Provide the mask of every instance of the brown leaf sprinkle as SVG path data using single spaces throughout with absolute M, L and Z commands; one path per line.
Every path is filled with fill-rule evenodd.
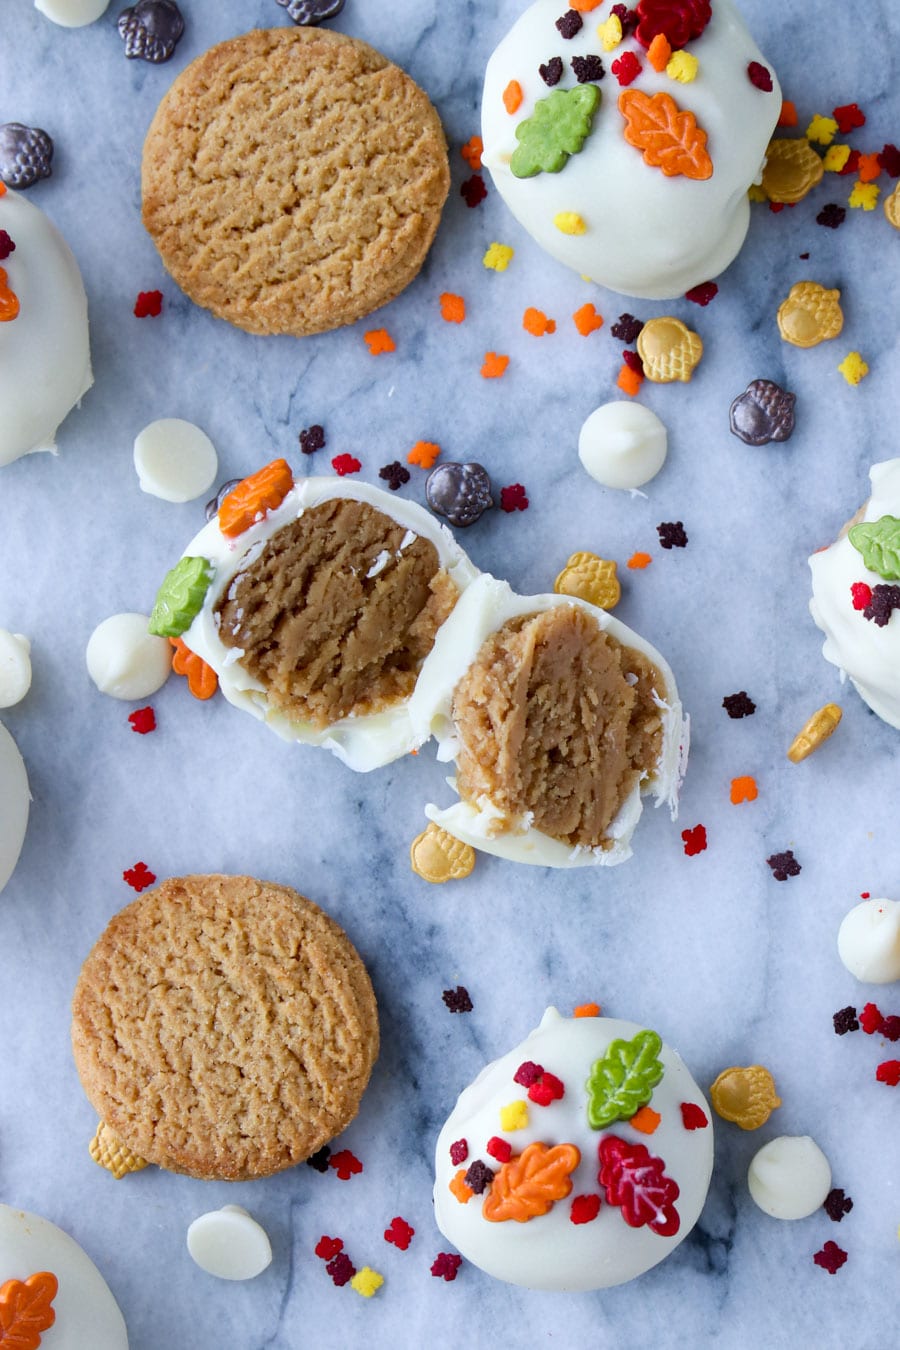
M 483 1217 L 493 1223 L 512 1219 L 518 1222 L 524 1222 L 547 1213 L 555 1202 L 568 1196 L 572 1189 L 570 1175 L 580 1163 L 580 1150 L 574 1144 L 562 1144 L 551 1147 L 536 1141 L 502 1166 L 494 1178 L 482 1209 Z
M 649 166 L 660 168 L 667 177 L 682 176 L 698 181 L 712 177 L 713 165 L 706 148 L 707 134 L 698 126 L 693 112 L 680 109 L 671 96 L 663 91 L 650 96 L 637 89 L 627 89 L 620 94 L 618 102 L 619 110 L 626 122 L 624 137 L 629 144 L 642 151 L 644 160 Z
M 51 1305 L 58 1290 L 57 1276 L 49 1272 L 40 1272 L 30 1276 L 24 1281 L 9 1279 L 0 1288 L 0 1347 L 4 1350 L 37 1350 L 41 1342 L 41 1334 L 54 1324 L 56 1315 Z

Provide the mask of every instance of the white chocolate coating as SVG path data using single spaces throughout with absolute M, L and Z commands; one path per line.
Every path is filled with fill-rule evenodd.
M 598 283 L 628 295 L 653 299 L 672 298 L 722 272 L 739 252 L 749 226 L 748 186 L 760 177 L 768 143 L 780 112 L 782 95 L 773 70 L 753 42 L 731 0 L 712 0 L 712 18 L 700 38 L 687 45 L 700 64 L 697 78 L 684 84 L 654 70 L 633 34 L 612 51 L 604 54 L 596 28 L 609 9 L 583 14 L 583 28 L 573 39 L 563 40 L 554 25 L 566 7 L 555 0 L 536 0 L 500 43 L 487 65 L 482 106 L 483 161 L 506 204 L 532 237 L 555 258 Z M 556 89 L 576 88 L 571 57 L 601 54 L 607 75 L 599 84 L 601 102 L 581 151 L 570 157 L 560 172 L 518 179 L 508 165 L 517 144 L 515 129 L 551 91 L 541 79 L 538 67 L 556 55 L 564 60 L 564 73 Z M 609 67 L 626 51 L 635 51 L 643 70 L 630 87 L 651 95 L 665 90 L 681 109 L 692 111 L 708 138 L 707 149 L 713 164 L 713 176 L 703 181 L 670 176 L 644 163 L 641 152 L 626 142 L 617 102 L 621 90 Z M 763 63 L 773 76 L 773 89 L 766 93 L 752 86 L 746 71 L 750 61 Z M 558 213 L 580 214 L 587 228 L 583 234 L 564 234 L 553 222 Z M 524 101 L 513 116 L 506 111 L 501 95 L 512 78 L 520 82 Z
M 880 627 L 852 607 L 850 587 L 858 581 L 873 587 L 885 583 L 883 578 L 866 568 L 861 554 L 844 534 L 829 547 L 809 557 L 813 593 L 809 608 L 813 619 L 827 636 L 822 648 L 824 656 L 850 678 L 860 695 L 876 714 L 891 725 L 900 729 L 900 612 L 895 610 L 886 626 Z M 900 516 L 900 458 L 875 464 L 870 470 L 871 494 L 862 518 L 869 523 L 887 515 Z
M 54 451 L 56 429 L 93 383 L 90 359 L 86 295 L 78 266 L 62 235 L 40 209 L 28 202 L 22 193 L 8 191 L 0 197 L 0 227 L 8 233 L 17 247 L 3 263 L 9 286 L 19 299 L 20 311 L 16 319 L 0 323 L 0 446 L 0 467 L 28 453 L 44 450 Z
M 36 1272 L 49 1271 L 57 1277 L 59 1287 L 52 1304 L 56 1317 L 53 1326 L 41 1335 L 41 1350 L 129 1350 L 125 1322 L 110 1290 L 99 1271 L 81 1247 L 65 1232 L 43 1218 L 0 1203 L 0 1286 L 8 1279 L 25 1280 Z
M 25 837 L 30 803 L 30 794 L 24 762 L 12 736 L 0 722 L 0 892 L 6 886 L 16 866 Z
M 579 437 L 578 452 L 583 468 L 599 483 L 610 488 L 636 489 L 651 480 L 662 469 L 667 453 L 667 433 L 665 425 L 654 412 L 642 404 L 618 400 L 599 406 L 584 422 Z
M 850 910 L 840 925 L 837 942 L 839 956 L 845 967 L 859 980 L 866 983 L 882 984 L 900 980 L 900 901 L 871 898 L 860 903 Z
M 789 1220 L 805 1218 L 821 1207 L 831 1188 L 832 1173 L 828 1160 L 810 1136 L 781 1136 L 768 1142 L 753 1156 L 748 1171 L 748 1186 L 753 1200 L 767 1214 L 775 1218 Z
M 27 637 L 0 629 L 0 709 L 13 706 L 22 700 L 30 688 L 32 676 L 30 653 L 30 643 Z
M 72 28 L 89 25 L 103 15 L 108 7 L 110 0 L 34 0 L 35 7 L 56 25 Z
M 241 1206 L 227 1205 L 220 1209 L 201 1215 L 190 1224 L 187 1233 L 187 1247 L 192 1258 L 201 1269 L 220 1279 L 240 1281 L 255 1278 L 270 1265 L 272 1258 L 271 1244 L 265 1230 Z
M 487 637 L 517 616 L 542 612 L 560 606 L 581 608 L 595 619 L 600 629 L 624 645 L 640 651 L 658 667 L 666 685 L 658 693 L 664 729 L 662 750 L 656 770 L 632 789 L 606 833 L 615 841 L 609 849 L 575 847 L 550 837 L 522 819 L 513 830 L 496 834 L 496 821 L 501 814 L 486 797 L 475 803 L 460 801 L 444 811 L 428 803 L 426 815 L 457 838 L 485 852 L 519 862 L 558 867 L 617 864 L 631 856 L 630 840 L 642 811 L 642 796 L 650 794 L 670 807 L 673 817 L 677 814 L 677 798 L 687 752 L 688 729 L 671 669 L 657 650 L 610 614 L 575 598 L 556 595 L 518 596 L 505 582 L 483 573 L 462 597 L 443 626 L 421 672 L 409 708 L 419 744 L 432 735 L 438 740 L 437 758 L 442 761 L 454 760 L 460 747 L 452 715 L 453 692 Z
M 213 443 L 203 430 L 191 422 L 178 418 L 164 418 L 152 422 L 139 433 L 134 442 L 134 463 L 142 491 L 169 502 L 184 503 L 199 497 L 209 489 L 215 480 L 218 468 L 218 457 Z
M 629 1281 L 663 1260 L 689 1233 L 702 1212 L 712 1171 L 714 1143 L 711 1110 L 680 1057 L 665 1044 L 659 1054 L 665 1071 L 648 1104 L 662 1117 L 653 1135 L 643 1134 L 624 1120 L 599 1131 L 588 1126 L 586 1084 L 593 1065 L 615 1039 L 631 1040 L 642 1028 L 634 1023 L 604 1018 L 563 1018 L 549 1007 L 538 1028 L 511 1052 L 487 1066 L 460 1096 L 436 1144 L 435 1216 L 439 1229 L 467 1259 L 494 1277 L 532 1289 L 581 1290 L 603 1288 Z M 556 1202 L 547 1214 L 524 1221 L 489 1222 L 482 1217 L 483 1197 L 474 1196 L 462 1205 L 448 1189 L 459 1167 L 450 1158 L 450 1144 L 465 1138 L 469 1148 L 463 1171 L 479 1158 L 496 1171 L 500 1164 L 486 1152 L 485 1145 L 493 1135 L 507 1140 L 517 1155 L 531 1142 L 576 1144 L 581 1155 L 569 1197 Z M 674 1179 L 680 1189 L 675 1204 L 681 1223 L 676 1235 L 664 1237 L 645 1227 L 630 1228 L 618 1207 L 608 1203 L 604 1193 L 598 1216 L 591 1222 L 575 1225 L 569 1217 L 572 1197 L 601 1193 L 598 1178 L 598 1144 L 608 1133 L 648 1148 L 650 1155 L 663 1159 L 665 1175 Z M 528 1125 L 511 1133 L 502 1131 L 499 1110 L 516 1099 L 527 1099 L 527 1089 L 513 1080 L 522 1062 L 533 1061 L 563 1081 L 565 1096 L 544 1107 L 528 1101 Z M 689 1130 L 683 1124 L 680 1103 L 699 1104 L 710 1123 L 704 1128 Z
M 167 639 L 148 633 L 148 616 L 135 613 L 124 613 L 112 616 L 100 623 L 91 634 L 86 651 L 86 661 L 88 673 L 100 692 L 122 700 L 139 700 L 150 696 L 161 688 L 171 672 L 173 650 Z

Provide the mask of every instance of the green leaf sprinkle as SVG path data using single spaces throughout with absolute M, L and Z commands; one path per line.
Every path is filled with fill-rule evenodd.
M 178 637 L 187 630 L 202 607 L 208 589 L 214 574 L 214 568 L 206 558 L 185 556 L 166 576 L 158 591 L 155 604 L 151 614 L 148 627 L 151 634 L 169 637 Z
M 604 1056 L 595 1062 L 586 1085 L 588 1096 L 588 1122 L 592 1129 L 602 1129 L 618 1119 L 628 1120 L 643 1106 L 649 1102 L 655 1086 L 662 1079 L 664 1068 L 658 1057 L 663 1041 L 653 1030 L 642 1030 L 630 1041 L 619 1039 L 612 1041 Z
M 601 99 L 600 89 L 594 84 L 587 83 L 572 89 L 555 91 L 547 97 L 537 101 L 532 116 L 519 123 L 515 131 L 519 145 L 512 156 L 510 166 L 513 175 L 519 178 L 533 177 L 541 171 L 556 173 L 562 169 L 570 156 L 579 152 L 591 129 L 592 119 Z
M 886 514 L 877 521 L 860 523 L 851 527 L 848 536 L 851 544 L 861 553 L 866 567 L 888 581 L 900 580 L 900 519 Z

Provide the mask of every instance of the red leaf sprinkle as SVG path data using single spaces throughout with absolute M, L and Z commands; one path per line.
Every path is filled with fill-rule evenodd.
M 162 306 L 163 296 L 162 292 L 157 290 L 146 292 L 139 292 L 134 308 L 134 314 L 136 318 L 155 317 L 160 315 Z
M 706 850 L 707 846 L 707 833 L 704 825 L 699 824 L 682 832 L 681 836 L 684 842 L 684 852 L 687 857 L 694 856 Z
M 709 1123 L 707 1115 L 699 1104 L 682 1102 L 680 1107 L 684 1128 L 691 1131 L 708 1127 Z
M 143 708 L 136 710 L 129 714 L 128 719 L 133 731 L 142 736 L 156 730 L 156 722 L 154 710 L 150 705 Z
M 361 1173 L 363 1169 L 363 1165 L 350 1150 L 343 1149 L 329 1157 L 329 1166 L 335 1170 L 340 1180 L 348 1180 L 353 1175 Z
M 155 874 L 150 871 L 144 862 L 140 861 L 131 868 L 123 872 L 123 880 L 138 893 L 154 884 L 157 879 Z
M 401 1216 L 395 1216 L 391 1221 L 390 1227 L 384 1231 L 384 1240 L 394 1245 L 400 1250 L 407 1251 L 415 1231 Z
M 815 1264 L 823 1268 L 830 1274 L 836 1273 L 848 1259 L 846 1252 L 837 1246 L 834 1241 L 828 1240 L 822 1250 L 814 1254 L 813 1259 Z

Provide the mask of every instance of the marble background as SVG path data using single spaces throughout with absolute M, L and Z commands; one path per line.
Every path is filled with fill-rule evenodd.
M 0 900 L 0 1197 L 65 1226 L 98 1262 L 123 1308 L 133 1350 L 438 1345 L 824 1347 L 881 1350 L 895 1325 L 900 1211 L 900 1096 L 874 1080 L 875 1065 L 896 1051 L 860 1034 L 836 1039 L 831 1013 L 874 997 L 885 1012 L 900 1012 L 900 988 L 864 989 L 842 968 L 835 950 L 837 923 L 862 892 L 900 896 L 900 743 L 820 657 L 821 640 L 808 615 L 808 553 L 828 541 L 866 495 L 868 464 L 897 453 L 899 239 L 880 213 L 853 212 L 834 233 L 814 221 L 824 202 L 847 200 L 853 179 L 832 177 L 795 210 L 755 209 L 748 242 L 710 307 L 629 301 L 591 287 L 538 253 L 493 193 L 473 211 L 460 198 L 461 144 L 477 131 L 482 67 L 523 1 L 349 0 L 335 27 L 367 39 L 409 70 L 437 103 L 451 146 L 453 186 L 436 244 L 419 279 L 378 317 L 398 343 L 394 356 L 370 357 L 359 326 L 304 341 L 250 338 L 192 306 L 167 278 L 139 219 L 139 159 L 145 128 L 174 75 L 210 44 L 254 26 L 288 22 L 274 0 L 182 0 L 188 28 L 173 60 L 160 68 L 125 60 L 112 10 L 87 30 L 57 29 L 23 0 L 5 0 L 0 45 L 0 118 L 44 126 L 57 142 L 53 176 L 29 192 L 72 242 L 88 288 L 96 385 L 61 430 L 59 457 L 35 456 L 1 470 L 0 623 L 33 639 L 34 684 L 24 703 L 2 714 L 27 761 L 34 801 L 21 864 Z M 557 873 L 482 859 L 466 883 L 433 889 L 410 872 L 407 851 L 427 800 L 448 801 L 440 767 L 426 754 L 359 778 L 324 753 L 289 747 L 219 699 L 200 706 L 176 678 L 153 698 L 159 729 L 148 738 L 132 735 L 125 705 L 99 695 L 85 674 L 84 647 L 95 624 L 117 610 L 149 610 L 158 582 L 203 520 L 202 501 L 176 507 L 140 493 L 131 458 L 134 434 L 161 415 L 197 420 L 218 445 L 222 481 L 284 454 L 303 473 L 297 431 L 321 421 L 329 442 L 312 467 L 327 474 L 332 453 L 356 453 L 367 481 L 420 438 L 438 441 L 446 458 L 481 459 L 498 485 L 522 481 L 531 503 L 527 513 L 492 512 L 464 536 L 474 559 L 524 591 L 547 590 L 571 551 L 591 549 L 623 566 L 621 617 L 666 653 L 693 719 L 694 743 L 678 824 L 650 808 L 638 830 L 635 857 L 621 868 Z M 296 885 L 344 924 L 369 965 L 380 1003 L 384 1049 L 358 1118 L 340 1141 L 363 1160 L 364 1172 L 346 1183 L 303 1166 L 259 1184 L 211 1185 L 149 1169 L 117 1184 L 87 1156 L 96 1120 L 79 1087 L 68 1044 L 69 1000 L 81 961 L 111 915 L 132 898 L 121 872 L 141 858 L 156 874 L 240 870 Z M 506 1288 L 465 1265 L 454 1285 L 430 1277 L 429 1265 L 447 1245 L 431 1218 L 431 1158 L 436 1134 L 456 1095 L 485 1061 L 511 1048 L 553 1003 L 565 1010 L 594 998 L 610 1013 L 658 1028 L 706 1086 L 728 1064 L 768 1064 L 785 1104 L 756 1135 L 718 1121 L 716 1173 L 700 1225 L 668 1261 L 636 1283 L 600 1294 L 557 1296 Z M 748 21 L 802 119 L 855 99 L 869 118 L 854 142 L 867 151 L 900 139 L 896 57 L 900 20 L 888 0 L 854 11 L 829 0 L 812 9 L 743 0 Z M 645 386 L 640 396 L 669 426 L 669 461 L 644 498 L 603 490 L 586 477 L 575 454 L 581 420 L 614 395 L 620 348 L 607 329 L 622 311 L 679 314 L 703 335 L 707 355 L 690 386 Z M 751 1203 L 744 1178 L 753 1151 L 779 1133 L 812 1133 L 855 1206 L 838 1228 L 823 1212 L 795 1224 L 770 1220 Z M 221 1284 L 192 1265 L 183 1238 L 194 1216 L 228 1202 L 244 1204 L 272 1235 L 272 1267 L 251 1284 Z M 847 325 L 839 340 L 805 352 L 781 344 L 774 312 L 792 283 L 808 277 L 841 288 Z M 728 404 L 755 377 L 776 379 L 797 394 L 797 430 L 788 444 L 749 449 L 728 432 Z M 332 1284 L 312 1249 L 321 1234 L 340 1235 L 354 1261 L 382 1271 L 386 1285 L 370 1302 Z M 784 758 L 789 741 L 815 707 L 839 698 L 845 720 L 829 745 L 799 767 Z M 590 298 L 607 319 L 603 331 L 582 339 L 568 317 Z M 538 341 L 520 328 L 526 304 L 557 318 L 557 334 Z M 862 387 L 848 388 L 835 366 L 854 347 L 872 367 Z M 486 272 L 480 258 L 493 239 L 516 247 L 508 273 Z M 438 318 L 441 291 L 464 294 L 469 316 L 460 328 Z M 164 292 L 163 316 L 139 322 L 131 314 L 138 290 Z M 758 704 L 754 718 L 730 721 L 721 699 L 744 688 Z M 792 847 L 803 872 L 781 885 L 765 857 Z M 828 1238 L 850 1253 L 833 1278 L 811 1261 Z M 662 553 L 655 526 L 682 519 L 689 547 Z M 396 1213 L 417 1230 L 405 1254 L 381 1238 Z M 440 991 L 466 984 L 475 1010 L 451 1017 Z M 511 354 L 503 381 L 479 378 L 485 350 Z M 733 807 L 728 782 L 755 774 L 759 800 Z M 710 847 L 688 859 L 679 832 L 702 821 Z M 654 555 L 646 572 L 623 569 L 635 549 Z M 424 500 L 424 474 L 417 469 L 402 494 Z

